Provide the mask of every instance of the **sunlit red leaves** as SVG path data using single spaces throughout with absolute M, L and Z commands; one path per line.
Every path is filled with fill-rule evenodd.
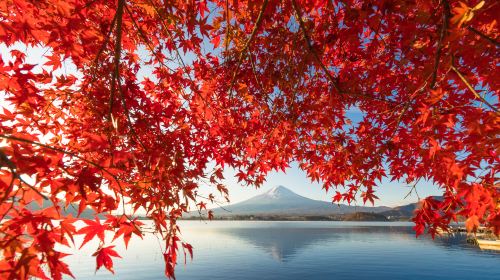
M 116 246 L 110 246 L 106 247 L 101 247 L 92 255 L 96 257 L 96 271 L 100 269 L 103 266 L 108 270 L 114 274 L 112 257 L 116 257 L 121 258 L 115 250 L 113 248 Z
M 206 210 L 206 203 L 202 201 L 197 204 L 200 211 L 202 210 Z
M 446 221 L 439 213 L 443 204 L 443 202 L 432 197 L 427 197 L 419 202 L 420 206 L 415 212 L 415 214 L 412 219 L 415 223 L 414 229 L 416 233 L 416 237 L 424 233 L 425 229 L 434 237 L 437 233 L 438 228 L 442 229 L 446 229 L 449 222 Z
M 63 258 L 68 255 L 63 253 L 62 253 L 54 251 L 47 255 L 47 261 L 49 268 L 51 279 L 59 280 L 62 279 L 63 274 L 69 275 L 73 278 L 75 278 L 73 274 L 72 274 L 68 265 L 61 260 Z
M 75 219 L 72 219 L 72 217 L 65 217 L 65 219 L 61 220 L 59 226 L 61 230 L 61 239 L 57 241 L 57 242 L 67 246 L 69 246 L 69 243 L 68 243 L 66 238 L 69 238 L 71 241 L 73 245 L 74 243 L 73 233 L 77 232 L 76 228 L 73 223 L 75 222 Z
M 115 234 L 113 238 L 113 241 L 122 236 L 127 249 L 128 244 L 133 234 L 141 238 L 142 240 L 142 233 L 140 228 L 143 223 L 135 219 L 130 221 L 123 216 L 120 216 L 120 219 L 113 216 L 109 216 L 108 221 L 112 227 L 116 230 Z
M 167 252 L 163 253 L 163 255 L 165 263 L 165 276 L 169 278 L 174 278 L 175 280 L 175 266 L 177 262 L 177 248 L 173 247 L 167 247 Z
M 28 248 L 24 248 L 16 262 L 12 261 L 0 260 L 0 276 L 3 279 L 28 279 L 31 277 L 36 277 L 40 279 L 49 279 L 46 274 L 41 268 L 39 259 L 33 254 L 34 252 Z M 61 279 L 61 275 L 54 275 L 53 279 Z
M 109 225 L 105 224 L 101 224 L 101 221 L 100 221 L 97 216 L 94 221 L 92 220 L 83 220 L 83 221 L 86 225 L 77 231 L 77 234 L 85 235 L 82 243 L 79 248 L 81 248 L 88 242 L 97 236 L 101 242 L 105 242 L 105 232 L 109 229 Z
M 193 249 L 192 245 L 191 245 L 187 243 L 182 243 L 182 245 L 184 252 L 185 264 L 187 260 L 187 253 L 188 253 L 192 261 L 193 255 Z
M 52 66 L 52 69 L 55 70 L 61 67 L 62 65 L 61 59 L 59 55 L 60 54 L 53 54 L 53 55 L 46 57 L 50 60 L 44 64 L 48 66 Z
M 431 105 L 436 103 L 440 101 L 443 97 L 445 94 L 445 90 L 444 92 L 442 88 L 438 88 L 440 89 L 432 90 L 430 92 L 430 96 L 427 100 Z
M 365 205 L 367 201 L 371 202 L 372 205 L 375 205 L 375 199 L 379 199 L 378 198 L 374 193 L 374 191 L 373 189 L 369 189 L 366 191 L 361 193 L 361 196 L 363 200 L 363 202 Z
M 332 197 L 332 201 L 338 203 L 340 203 L 341 199 L 342 201 L 343 196 L 341 192 L 337 191 L 336 191 L 334 196 Z

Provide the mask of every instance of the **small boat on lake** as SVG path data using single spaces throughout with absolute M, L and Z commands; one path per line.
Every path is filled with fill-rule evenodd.
M 480 248 L 480 249 L 495 250 L 500 250 L 500 240 L 498 239 L 490 239 L 476 238 L 476 241 Z

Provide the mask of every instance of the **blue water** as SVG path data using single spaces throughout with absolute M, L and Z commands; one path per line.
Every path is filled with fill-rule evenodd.
M 409 223 L 349 222 L 238 222 L 217 221 L 206 223 L 195 221 L 182 221 L 181 226 L 183 240 L 192 244 L 194 248 L 194 259 L 185 263 L 182 255 L 176 270 L 177 279 L 253 279 L 371 279 L 454 279 L 500 279 L 500 253 L 493 251 L 483 251 L 473 245 L 467 244 L 463 235 L 434 239 L 420 237 L 416 239 Z M 164 268 L 160 245 L 155 237 L 149 235 L 143 240 L 131 239 L 128 250 L 124 250 L 123 242 L 115 242 L 118 250 L 123 259 L 115 259 L 115 276 L 103 269 L 94 274 L 95 260 L 90 256 L 97 245 L 93 243 L 66 259 L 77 279 L 164 279 Z

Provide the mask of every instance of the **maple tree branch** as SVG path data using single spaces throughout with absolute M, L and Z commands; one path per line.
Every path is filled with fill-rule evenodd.
M 131 11 L 127 8 L 129 7 L 125 6 L 125 9 L 130 17 L 134 26 L 148 48 L 160 63 L 162 66 L 171 71 L 174 72 L 174 70 L 164 63 L 162 59 L 158 56 L 157 52 L 154 49 L 146 35 L 145 36 L 144 32 L 139 26 L 133 17 Z M 184 95 L 183 98 L 187 98 Z
M 125 9 L 131 20 L 133 24 L 143 41 L 151 52 L 156 58 L 160 64 L 170 71 L 174 72 L 174 70 L 164 63 L 162 59 L 158 56 L 157 52 L 154 49 L 151 43 L 140 26 L 138 25 L 136 20 L 134 18 L 128 6 L 125 6 Z M 149 1 L 151 5 L 155 5 L 154 4 Z
M 194 195 L 203 199 L 205 199 L 213 203 L 214 203 L 222 209 L 227 212 L 233 212 L 227 209 L 223 206 L 222 206 L 221 202 L 217 201 L 218 200 L 211 199 L 207 197 L 197 194 Z
M 110 121 L 112 118 L 112 110 L 114 97 L 117 87 L 118 91 L 122 105 L 124 111 L 129 125 L 130 132 L 137 141 L 142 148 L 147 151 L 148 150 L 143 143 L 136 132 L 134 127 L 130 116 L 130 112 L 126 103 L 123 92 L 121 87 L 120 76 L 120 64 L 122 45 L 121 47 L 122 35 L 122 28 L 123 12 L 126 5 L 125 0 L 120 0 L 118 4 L 117 10 L 116 31 L 116 37 L 114 53 L 114 71 L 112 79 L 112 85 L 110 97 L 110 109 L 109 107 Z
M 92 77 L 91 76 L 90 84 L 94 83 L 96 79 L 95 70 L 96 70 L 98 61 L 105 48 L 109 41 L 111 37 L 112 32 L 116 23 L 117 15 L 117 13 L 115 13 L 108 30 L 107 34 L 98 51 L 91 65 L 90 64 L 91 69 L 91 73 Z M 88 6 L 95 1 L 91 1 L 93 2 L 87 4 Z
M 250 36 L 247 40 L 243 48 L 240 52 L 236 67 L 231 80 L 230 86 L 228 92 L 232 97 L 231 92 L 234 86 L 239 69 L 242 63 L 243 57 L 251 42 L 255 36 L 260 25 L 262 21 L 264 13 L 268 3 L 268 0 L 264 0 L 255 24 Z
M 167 34 L 174 45 L 175 46 L 174 50 L 177 58 L 182 67 L 183 72 L 185 73 L 193 84 L 195 84 L 195 83 L 191 75 L 186 69 L 187 68 L 185 63 L 179 51 L 179 49 L 170 30 L 166 25 L 164 21 L 166 21 L 165 20 L 161 14 L 157 7 L 158 6 L 153 3 L 152 4 L 152 0 L 148 0 L 149 3 L 153 8 L 155 12 L 161 20 L 160 22 L 163 28 L 167 33 Z M 127 12 L 132 18 L 133 18 L 129 9 L 126 6 Z M 134 23 L 137 29 L 139 29 L 138 25 L 137 24 L 134 19 Z
M 490 37 L 487 35 L 483 33 L 471 26 L 468 26 L 467 29 L 478 35 L 482 38 L 488 41 L 497 47 L 497 48 L 500 47 L 500 42 L 499 42 L 495 39 Z
M 153 8 L 155 12 L 160 19 L 160 23 L 174 45 L 177 59 L 181 65 L 183 71 L 187 76 L 193 85 L 196 84 L 190 73 L 186 69 L 186 64 L 183 59 L 180 53 L 177 45 L 174 40 L 174 38 L 171 32 L 165 23 L 165 20 L 155 4 L 150 0 L 148 0 L 149 3 Z M 127 6 L 124 7 L 131 18 L 134 26 L 135 26 L 143 40 L 146 44 L 152 53 L 157 59 L 161 64 L 163 66 L 173 72 L 176 72 L 169 67 L 159 58 L 157 53 L 155 52 L 146 36 L 145 36 L 143 31 L 138 25 Z M 176 111 L 179 112 L 184 105 L 189 99 L 188 96 L 182 88 L 180 94 L 185 100 L 183 105 Z M 207 107 L 211 107 L 205 98 L 205 97 L 200 94 L 198 95 Z M 173 124 L 168 127 L 170 128 Z M 196 94 L 194 91 L 193 94 Z
M 155 12 L 161 20 L 161 25 L 162 23 L 163 28 L 167 33 L 167 34 L 174 45 L 176 47 L 174 48 L 177 58 L 182 66 L 183 71 L 183 73 L 184 71 L 189 78 L 194 84 L 194 82 L 190 74 L 186 69 L 186 65 L 180 53 L 177 45 L 171 32 L 164 22 L 164 19 L 160 13 L 156 5 L 149 0 L 148 1 L 153 7 L 155 11 Z M 130 15 L 130 12 L 127 8 L 127 10 Z
M 163 28 L 167 33 L 167 34 L 174 45 L 175 46 L 174 50 L 176 54 L 176 56 L 182 67 L 183 72 L 185 73 L 193 85 L 195 85 L 196 84 L 191 74 L 187 69 L 186 63 L 184 61 L 180 53 L 179 48 L 176 43 L 173 36 L 171 31 L 165 24 L 165 20 L 161 14 L 157 7 L 154 3 L 150 2 L 153 0 L 148 0 L 148 1 L 154 9 L 156 13 L 161 20 L 161 24 Z M 210 107 L 210 105 L 202 95 L 197 95 L 200 97 L 207 107 Z M 183 97 L 187 100 L 186 96 L 188 96 L 183 92 L 184 96 Z M 127 11 L 130 15 L 130 12 L 126 6 Z
M 302 32 L 308 48 L 313 55 L 328 78 L 332 83 L 333 87 L 337 90 L 338 93 L 343 93 L 340 89 L 340 88 L 336 80 L 331 74 L 329 70 L 326 67 L 319 56 L 313 45 L 310 37 L 306 29 L 304 21 L 303 21 L 301 12 L 297 6 L 295 0 L 292 0 L 292 5 L 295 12 L 295 16 L 298 22 L 299 22 L 299 26 Z
M 17 169 L 14 163 L 0 150 L 0 156 L 1 162 L 4 162 L 10 170 L 12 175 L 12 179 L 10 183 L 9 187 L 4 196 L 2 199 L 2 202 L 5 201 L 12 190 L 15 179 L 17 179 L 22 183 L 26 185 L 40 196 L 45 199 L 48 200 L 48 198 L 33 186 L 28 183 L 17 173 Z
M 273 112 L 274 114 L 274 108 L 272 111 L 269 104 L 272 104 L 272 101 L 268 94 L 266 94 L 263 86 L 261 81 L 258 78 L 254 60 L 253 61 L 252 54 L 249 52 L 248 52 L 250 63 L 252 70 L 253 75 L 257 85 L 258 85 L 259 89 L 260 90 L 262 94 L 266 96 L 268 110 Z
M 78 159 L 83 161 L 101 170 L 111 176 L 116 180 L 118 181 L 117 177 L 112 173 L 109 171 L 104 167 L 94 162 L 88 160 L 74 153 L 67 151 L 64 150 L 60 148 L 54 147 L 41 143 L 23 138 L 18 137 L 9 135 L 6 135 L 0 134 L 0 138 L 2 138 L 15 141 L 22 142 L 38 146 L 47 149 L 62 153 Z
M 226 23 L 225 38 L 224 42 L 225 46 L 225 50 L 227 53 L 230 42 L 229 40 L 230 26 L 230 21 L 229 14 L 230 16 L 229 5 L 229 0 L 226 0 L 226 4 L 225 2 L 226 8 L 225 15 L 226 19 Z
M 446 34 L 446 32 L 448 28 L 448 22 L 450 15 L 450 6 L 448 1 L 447 0 L 443 0 L 443 3 L 442 1 L 444 11 L 443 12 L 443 16 L 441 29 L 434 62 L 434 66 L 431 79 L 430 86 L 431 89 L 434 89 L 437 77 L 437 73 L 439 66 L 440 61 L 443 47 L 443 41 Z
M 117 15 L 119 13 L 115 13 L 115 15 L 110 25 L 110 28 L 105 39 L 101 45 L 101 46 L 93 62 L 93 66 L 96 67 L 98 60 L 101 54 L 103 53 L 106 46 L 109 41 L 110 38 L 113 30 L 116 23 Z
M 113 29 L 113 23 L 116 23 L 116 35 L 114 53 L 114 69 L 112 77 L 112 84 L 110 96 L 109 101 L 109 121 L 114 122 L 112 113 L 115 91 L 116 93 L 116 87 L 118 87 L 118 91 L 120 95 L 120 99 L 129 125 L 130 131 L 141 147 L 147 152 L 147 149 L 142 142 L 139 137 L 134 128 L 130 117 L 130 113 L 127 107 L 122 90 L 120 80 L 120 64 L 122 47 L 121 43 L 122 39 L 123 25 L 123 13 L 126 6 L 125 0 L 119 0 L 117 10 L 114 17 L 113 22 L 110 28 L 110 34 Z M 117 183 L 119 187 L 122 198 L 122 204 L 123 212 L 125 213 L 124 191 L 118 179 L 109 172 L 102 167 L 99 166 L 99 168 L 112 176 Z M 111 140 L 108 138 L 111 147 Z M 110 37 L 108 34 L 108 39 Z
M 115 13 L 108 30 L 107 34 L 98 51 L 93 61 L 90 65 L 91 71 L 90 69 L 91 77 L 89 85 L 92 85 L 95 81 L 97 77 L 95 73 L 96 71 L 98 61 L 101 55 L 104 51 L 111 37 L 112 32 L 116 23 L 117 15 L 117 13 Z M 93 1 L 89 3 L 88 2 L 87 6 L 91 6 L 89 5 L 96 1 Z M 87 85 L 83 87 L 86 88 L 88 85 Z
M 13 210 L 17 213 L 19 214 L 19 210 L 13 207 L 15 206 L 14 199 L 17 194 L 17 193 L 12 197 L 13 199 L 13 200 L 10 204 L 8 208 L 5 210 L 3 210 L 3 212 L 0 217 L 0 225 L 3 225 L 3 222 L 9 213 Z M 2 200 L 2 203 L 4 203 L 6 202 Z
M 205 223 L 206 223 L 206 222 L 205 218 L 204 218 L 202 213 L 200 209 L 199 210 L 197 206 L 196 208 L 198 213 L 198 216 L 200 220 L 201 221 Z
M 97 0 L 94 0 L 90 1 L 83 6 L 82 7 L 81 9 L 76 9 L 74 10 L 80 12 L 83 11 L 85 9 L 87 9 L 96 2 L 97 2 Z
M 403 200 L 410 196 L 413 191 L 415 191 L 415 193 L 417 196 L 418 200 L 420 200 L 420 197 L 417 191 L 417 188 L 416 187 L 420 180 L 420 177 L 415 183 L 410 186 L 411 188 L 407 195 L 403 198 Z
M 48 200 L 48 197 L 43 194 L 33 186 L 25 181 L 26 180 L 22 179 L 20 175 L 16 173 L 13 174 L 19 179 L 21 183 L 23 183 L 29 187 L 32 190 L 44 199 L 47 200 Z
M 116 21 L 116 35 L 114 51 L 114 68 L 112 78 L 112 84 L 109 102 L 110 103 L 109 108 L 110 120 L 112 117 L 112 111 L 116 89 L 117 83 L 118 81 L 118 87 L 120 87 L 119 72 L 120 61 L 121 55 L 121 49 L 122 29 L 123 11 L 125 4 L 125 0 L 119 0 L 117 10 L 114 21 Z M 110 33 L 112 29 L 111 27 Z
M 297 6 L 295 0 L 292 0 L 292 5 L 294 9 L 296 18 L 299 24 L 299 26 L 302 32 L 308 48 L 309 49 L 320 66 L 325 73 L 335 89 L 336 89 L 338 93 L 342 94 L 346 94 L 345 92 L 341 90 L 335 77 L 333 77 L 322 61 L 312 43 L 312 41 L 305 26 L 300 10 Z M 354 96 L 358 96 L 362 97 L 381 101 L 386 102 L 390 102 L 385 99 L 367 95 L 362 93 L 351 92 L 351 93 L 346 93 L 348 94 Z
M 138 25 L 127 6 L 125 6 L 125 8 L 131 19 L 133 24 L 143 41 L 146 45 L 150 51 L 156 58 L 161 65 L 167 69 L 172 72 L 176 72 L 174 70 L 164 63 L 164 61 L 159 57 L 157 53 L 152 46 L 151 43 L 140 26 Z M 184 92 L 182 88 L 181 89 L 180 94 L 185 101 L 184 102 L 178 109 L 177 111 L 178 113 L 183 106 L 184 108 L 184 106 L 188 99 L 188 95 Z M 169 129 L 173 124 L 173 123 L 168 127 Z M 150 2 L 150 4 L 152 4 L 153 5 L 154 4 Z
M 411 96 L 410 100 L 407 101 L 402 111 L 399 115 L 398 120 L 397 118 L 395 129 L 391 137 L 391 138 L 395 135 L 402 120 L 402 116 L 406 113 L 412 103 L 417 97 L 418 95 L 416 94 L 424 90 L 427 84 L 427 82 L 424 82 L 422 86 L 421 86 L 416 90 L 415 90 Z
M 11 180 L 8 187 L 7 188 L 4 195 L 0 201 L 3 203 L 4 202 L 8 199 L 9 195 L 12 191 L 14 186 L 14 184 L 16 177 L 13 170 L 15 169 L 15 167 L 10 160 L 9 161 L 7 157 L 0 149 L 0 159 L 7 164 L 7 167 L 11 170 L 12 176 Z M 0 221 L 3 220 L 3 216 L 1 220 L 0 218 Z
M 124 191 L 122 186 L 116 175 L 115 175 L 109 171 L 104 167 L 94 162 L 88 160 L 74 153 L 66 151 L 62 149 L 37 142 L 26 139 L 13 136 L 0 134 L 0 138 L 12 140 L 22 142 L 34 145 L 44 148 L 62 153 L 81 160 L 99 169 L 112 177 L 118 185 L 120 192 L 122 196 L 122 207 L 125 208 L 124 195 Z M 33 187 L 25 182 L 19 177 L 19 179 L 33 189 Z M 43 194 L 39 193 L 42 197 L 47 198 Z
M 498 114 L 500 114 L 499 110 L 496 108 L 491 104 L 477 92 L 467 80 L 453 64 L 451 67 L 451 68 L 459 77 L 462 81 L 467 87 L 479 100 L 490 108 L 495 112 Z

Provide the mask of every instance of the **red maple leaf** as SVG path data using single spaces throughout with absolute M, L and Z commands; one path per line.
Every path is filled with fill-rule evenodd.
M 112 257 L 116 257 L 121 258 L 115 250 L 112 249 L 116 246 L 110 246 L 106 247 L 102 247 L 97 250 L 92 256 L 96 256 L 96 271 L 100 269 L 103 266 L 108 270 L 114 274 Z
M 96 236 L 102 241 L 100 242 L 104 242 L 105 238 L 105 231 L 108 230 L 108 225 L 104 224 L 101 224 L 99 219 L 96 216 L 95 221 L 91 220 L 84 220 L 82 221 L 88 225 L 84 227 L 77 231 L 77 234 L 81 234 L 85 235 L 84 239 L 80 247 L 81 248 L 88 242 L 94 238 Z

